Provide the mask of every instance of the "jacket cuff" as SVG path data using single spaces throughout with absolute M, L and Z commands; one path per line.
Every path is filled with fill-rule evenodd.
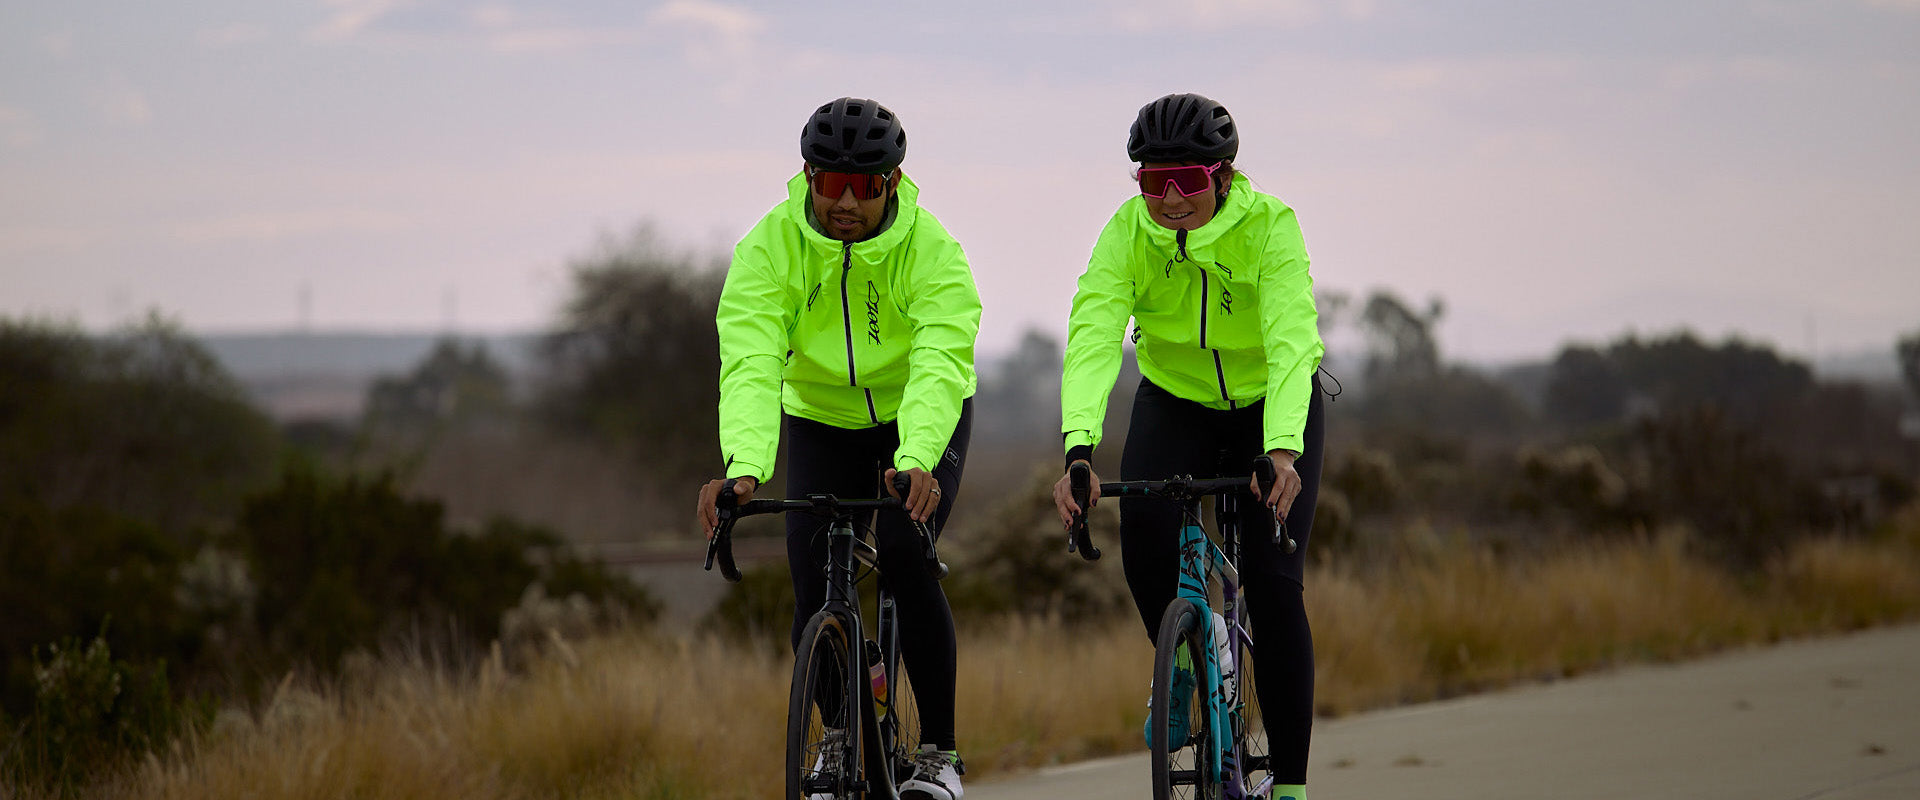
M 1304 437 L 1300 435 L 1274 437 L 1267 440 L 1263 452 L 1270 452 L 1276 450 L 1284 450 L 1292 452 L 1298 455 L 1304 453 Z
M 770 477 L 770 470 L 761 467 L 741 460 L 735 460 L 726 468 L 725 473 L 727 478 L 751 477 L 755 480 L 757 485 L 765 485 Z
M 1081 444 L 1070 446 L 1067 450 L 1065 458 L 1065 467 L 1069 469 L 1074 462 L 1080 460 L 1085 460 L 1091 463 L 1093 448 L 1089 445 Z

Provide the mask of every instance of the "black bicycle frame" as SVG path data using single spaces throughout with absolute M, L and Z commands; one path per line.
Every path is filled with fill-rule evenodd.
M 877 565 L 878 550 L 855 533 L 855 516 L 880 509 L 902 509 L 900 498 L 842 501 L 831 495 L 812 495 L 804 499 L 752 500 L 741 506 L 733 503 L 732 481 L 727 481 L 717 509 L 721 525 L 710 541 L 704 569 L 711 570 L 718 560 L 723 575 L 730 583 L 742 580 L 731 551 L 731 530 L 738 518 L 762 513 L 807 512 L 831 516 L 827 534 L 827 595 L 820 611 L 839 616 L 850 637 L 846 692 L 861 709 L 861 744 L 866 780 L 853 788 L 880 800 L 898 800 L 891 759 L 883 739 L 866 662 L 864 630 L 858 595 L 859 562 Z M 898 672 L 901 662 L 898 646 L 898 620 L 892 594 L 878 587 L 876 628 L 885 666 L 891 734 L 898 735 Z M 947 569 L 939 560 L 934 535 L 923 523 L 913 523 L 924 544 L 924 554 L 936 576 L 944 577 Z M 906 488 L 900 484 L 905 475 L 896 476 L 896 489 L 904 497 Z

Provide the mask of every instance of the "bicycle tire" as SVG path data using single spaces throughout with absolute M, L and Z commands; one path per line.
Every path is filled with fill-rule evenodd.
M 917 699 L 905 668 L 901 665 L 890 691 L 889 715 L 893 728 L 888 747 L 893 766 L 892 774 L 902 781 L 912 774 L 912 756 L 920 747 L 921 727 Z
M 855 703 L 870 702 L 870 698 L 849 696 L 848 671 L 858 669 L 864 675 L 864 659 L 858 657 L 850 626 L 841 616 L 823 609 L 812 617 L 804 629 L 796 655 L 788 708 L 785 798 L 789 800 L 804 800 L 818 794 L 851 799 L 862 795 L 854 790 L 861 775 L 861 714 Z M 815 771 L 828 745 L 826 731 L 830 722 L 843 722 L 839 770 Z M 829 753 L 824 760 L 834 760 Z
M 1156 641 L 1149 733 L 1154 800 L 1215 800 L 1224 794 L 1219 780 L 1208 780 L 1200 763 L 1211 735 L 1213 709 L 1196 674 L 1191 686 L 1183 689 L 1187 734 L 1182 742 L 1172 742 L 1168 732 L 1171 722 L 1169 713 L 1175 702 L 1175 675 L 1180 649 L 1184 646 L 1196 671 L 1203 652 L 1204 630 L 1210 632 L 1211 619 L 1204 609 L 1186 599 L 1176 598 L 1165 610 Z
M 1238 758 L 1243 797 L 1264 797 L 1268 795 L 1257 791 L 1265 782 L 1267 791 L 1271 790 L 1272 784 L 1270 740 L 1264 729 L 1264 720 L 1256 691 L 1253 653 L 1248 645 L 1236 637 L 1233 646 L 1236 669 L 1237 692 L 1230 725 Z

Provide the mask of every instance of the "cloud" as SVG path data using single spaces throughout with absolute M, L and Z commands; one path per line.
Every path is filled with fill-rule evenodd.
M 1904 13 L 1920 13 L 1920 0 L 1862 0 L 1864 7 Z
M 360 33 L 379 20 L 405 5 L 405 0 L 323 0 L 323 4 L 330 9 L 331 14 L 313 33 L 315 37 L 324 40 L 338 40 L 350 38 Z
M 1148 33 L 1174 28 L 1218 32 L 1225 32 L 1253 28 L 1296 28 L 1305 27 L 1333 18 L 1364 20 L 1373 18 L 1377 12 L 1375 0 L 1195 0 L 1182 4 L 1170 4 L 1154 0 L 1129 3 L 1114 14 L 1113 20 L 1120 29 L 1135 33 Z
M 672 24 L 683 24 L 707 31 L 725 42 L 739 44 L 748 42 L 768 26 L 766 20 L 750 11 L 734 6 L 703 0 L 672 0 L 648 14 L 649 21 Z
M 48 32 L 37 37 L 37 42 L 42 51 L 57 59 L 63 59 L 71 54 L 73 49 L 73 35 L 69 32 Z
M 684 40 L 683 50 L 688 63 L 703 68 L 708 73 L 722 76 L 718 92 L 724 98 L 738 100 L 748 95 L 753 89 L 763 51 L 759 44 L 760 34 L 769 26 L 766 19 L 746 9 L 707 0 L 672 0 L 649 13 L 648 21 L 654 24 L 692 28 L 695 35 Z
M 1743 57 L 1719 59 L 1684 59 L 1671 61 L 1660 68 L 1659 85 L 1664 89 L 1674 92 L 1695 92 L 1711 90 L 1735 84 L 1778 84 L 1800 76 L 1803 71 L 1801 66 L 1787 60 L 1775 58 Z
M 241 214 L 190 222 L 170 227 L 166 232 L 168 237 L 185 244 L 204 245 L 244 242 L 270 242 L 322 234 L 389 232 L 407 227 L 408 221 L 396 215 L 365 210 L 350 209 L 292 212 L 268 212 Z
M 611 45 L 628 44 L 642 40 L 644 32 L 630 27 L 606 26 L 588 27 L 570 24 L 552 18 L 548 15 L 532 14 L 498 3 L 487 3 L 475 7 L 466 14 L 467 21 L 485 47 L 500 52 L 561 51 Z
M 246 23 L 237 23 L 213 28 L 201 29 L 194 37 L 200 45 L 212 47 L 223 47 L 255 43 L 268 38 L 268 31 L 262 26 Z
M 41 141 L 42 134 L 39 122 L 35 116 L 25 110 L 9 106 L 0 105 L 0 146 L 15 148 L 28 147 Z
M 97 111 L 111 123 L 134 128 L 145 127 L 153 119 L 153 110 L 145 94 L 125 81 L 120 80 L 97 96 L 94 102 Z

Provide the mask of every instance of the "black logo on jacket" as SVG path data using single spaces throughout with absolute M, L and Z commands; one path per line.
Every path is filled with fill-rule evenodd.
M 876 345 L 881 344 L 879 316 L 879 298 L 876 287 L 873 281 L 867 281 L 867 297 L 866 304 L 868 327 L 868 336 L 871 342 Z

